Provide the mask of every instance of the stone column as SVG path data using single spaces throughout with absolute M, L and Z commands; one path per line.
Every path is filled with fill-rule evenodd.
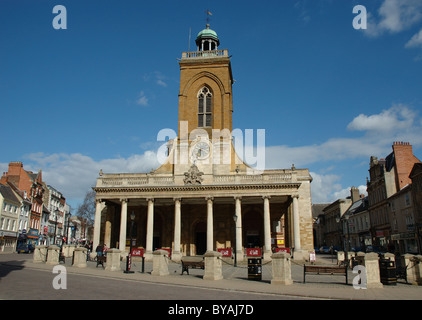
M 213 251 L 214 246 L 213 223 L 213 197 L 208 197 L 206 198 L 207 202 L 207 251 Z
M 413 258 L 415 265 L 414 263 L 415 272 L 414 270 L 415 276 L 415 282 L 414 284 L 421 286 L 422 284 L 422 255 L 417 255 Z
M 282 252 L 276 253 L 271 256 L 272 260 L 272 277 L 271 284 L 291 285 L 293 283 L 291 275 L 291 265 L 290 254 Z
M 100 199 L 96 199 L 96 203 L 95 218 L 94 227 L 93 246 L 94 250 L 99 244 L 100 240 L 101 218 L 101 206 L 102 200 Z
M 175 213 L 174 220 L 175 218 L 174 230 L 174 246 L 172 256 L 172 260 L 178 262 L 180 262 L 181 258 L 180 246 L 181 242 L 181 200 L 180 198 L 176 198 L 174 199 L 175 203 Z
M 82 247 L 78 248 L 77 247 L 74 251 L 74 257 L 72 266 L 80 268 L 84 268 L 87 267 L 87 263 L 86 260 L 87 260 L 86 256 L 88 252 L 87 252 L 88 250 L 86 248 Z
M 242 235 L 242 223 L 241 202 L 241 197 L 235 197 L 235 210 L 237 218 L 236 225 L 236 230 L 235 234 L 236 238 L 236 248 L 235 248 L 237 256 L 237 261 L 243 261 L 243 257 L 242 242 L 243 244 Z
M 209 251 L 205 253 L 204 258 L 205 259 L 204 266 L 205 267 L 203 279 L 206 280 L 219 280 L 223 279 L 222 270 L 222 262 L 221 258 L 222 254 L 218 252 L 213 251 Z
M 46 262 L 47 258 L 47 246 L 43 245 L 37 245 L 35 248 L 33 256 L 33 262 L 35 263 Z
M 167 258 L 166 257 L 169 253 L 165 250 L 157 250 L 153 252 L 153 269 L 151 275 L 154 276 L 164 276 L 169 275 L 168 264 Z
M 298 201 L 299 196 L 297 195 L 293 195 L 292 198 L 293 221 L 294 245 L 294 260 L 303 260 L 304 257 L 301 249 L 300 232 L 300 219 Z
M 121 251 L 118 249 L 112 248 L 107 251 L 106 265 L 105 270 L 112 271 L 119 271 L 123 270 L 121 268 L 120 257 Z
M 367 253 L 364 258 L 364 264 L 366 272 L 366 276 L 367 286 L 366 286 L 368 289 L 373 288 L 383 288 L 383 284 L 380 281 L 379 259 L 378 254 L 371 252 L 373 253 Z
M 120 231 L 119 246 L 119 250 L 123 253 L 125 252 L 126 246 L 126 240 L 127 220 L 127 206 L 128 200 L 126 199 L 121 199 L 121 214 Z
M 146 245 L 145 260 L 147 261 L 151 261 L 152 259 L 153 247 L 153 239 L 154 219 L 154 200 L 153 198 L 149 198 L 147 199 L 146 199 L 148 203 L 147 220 L 147 226 Z
M 49 264 L 59 264 L 60 247 L 59 249 L 59 247 L 55 245 L 52 245 L 48 247 L 47 259 L 46 263 Z
M 264 260 L 270 260 L 271 258 L 271 234 L 270 213 L 270 207 L 269 202 L 270 196 L 263 196 L 264 202 L 264 243 L 265 247 L 264 252 Z
M 407 278 L 407 282 L 411 284 L 416 284 L 415 264 L 415 262 L 414 255 L 410 254 L 405 254 L 401 256 L 403 266 L 407 266 L 406 273 Z

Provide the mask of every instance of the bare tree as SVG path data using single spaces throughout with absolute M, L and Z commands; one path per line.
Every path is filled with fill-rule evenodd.
M 78 210 L 77 208 L 76 216 L 80 218 L 82 225 L 82 227 L 86 230 L 90 227 L 92 227 L 94 223 L 95 217 L 95 191 L 91 190 L 86 193 L 83 203 L 79 205 Z

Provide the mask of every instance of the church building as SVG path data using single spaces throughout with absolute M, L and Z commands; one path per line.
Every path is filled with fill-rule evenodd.
M 224 250 L 236 255 L 238 261 L 243 260 L 248 248 L 260 248 L 265 261 L 270 260 L 273 251 L 289 249 L 296 261 L 309 257 L 309 251 L 313 250 L 313 231 L 311 205 L 311 177 L 308 169 L 298 169 L 293 166 L 287 169 L 267 170 L 255 170 L 242 161 L 235 151 L 232 132 L 233 98 L 232 90 L 233 80 L 230 55 L 227 49 L 219 49 L 220 41 L 215 31 L 207 24 L 205 29 L 198 33 L 196 40 L 197 50 L 192 52 L 183 52 L 180 61 L 180 79 L 178 125 L 178 136 L 167 142 L 166 159 L 160 167 L 148 173 L 131 173 L 109 174 L 100 171 L 96 186 L 96 206 L 93 248 L 104 243 L 108 247 L 120 249 L 125 256 L 129 250 L 130 238 L 134 248 L 142 248 L 147 261 L 152 259 L 152 252 L 161 247 L 171 251 L 171 260 L 178 261 L 184 256 L 201 255 L 208 251 Z

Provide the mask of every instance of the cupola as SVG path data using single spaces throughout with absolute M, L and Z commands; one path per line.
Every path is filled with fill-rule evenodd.
M 195 41 L 197 46 L 197 51 L 202 51 L 217 50 L 219 45 L 219 40 L 217 34 L 214 30 L 210 29 L 210 25 L 206 23 L 206 28 L 199 32 Z

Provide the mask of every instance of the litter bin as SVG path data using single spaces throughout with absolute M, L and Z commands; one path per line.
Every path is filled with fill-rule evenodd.
M 379 263 L 380 271 L 380 279 L 382 284 L 387 285 L 396 285 L 397 283 L 396 269 L 395 262 L 390 260 L 391 259 L 380 259 Z
M 262 259 L 260 258 L 248 258 L 248 280 L 262 281 Z

